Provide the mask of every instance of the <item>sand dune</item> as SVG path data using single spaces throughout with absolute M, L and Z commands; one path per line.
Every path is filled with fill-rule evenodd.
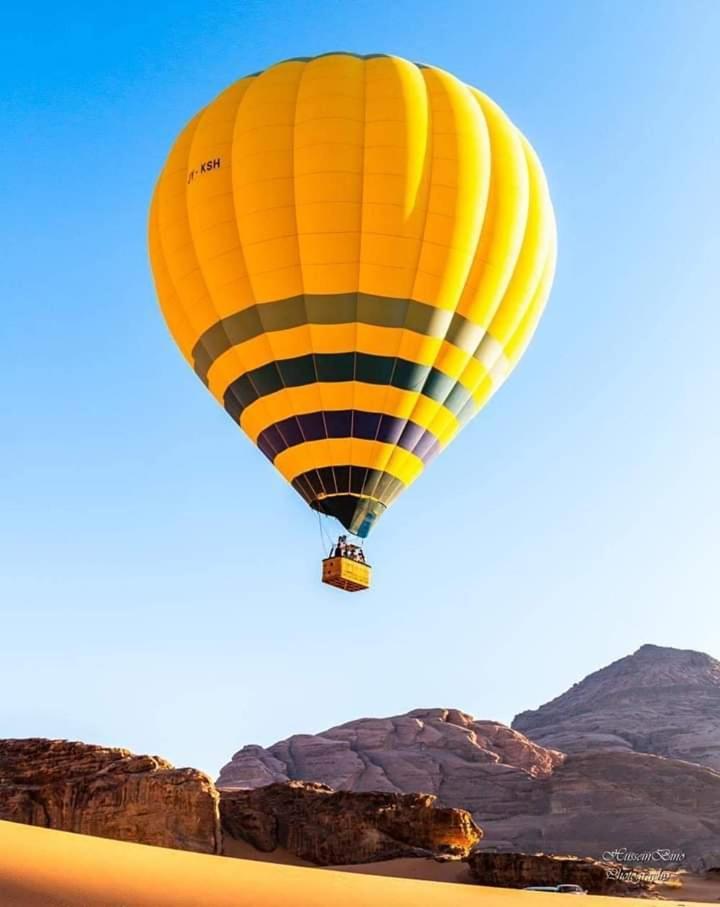
M 183 852 L 78 835 L 0 821 L 0 904 L 4 907 L 361 907 L 478 907 L 510 907 L 518 902 L 523 907 L 542 906 L 551 895 L 444 883 L 366 875 Z M 629 901 L 594 896 L 585 907 L 616 907 Z

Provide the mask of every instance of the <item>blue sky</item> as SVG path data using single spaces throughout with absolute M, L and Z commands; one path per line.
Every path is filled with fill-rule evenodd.
M 718 579 L 719 441 L 720 99 L 720 5 L 710 0 L 586 2 L 263 2 L 190 4 L 34 4 L 6 10 L 0 37 L 2 244 L 1 284 L 4 379 L 0 388 L 0 736 L 60 736 L 154 752 L 213 773 L 239 748 L 365 716 L 442 705 L 505 721 L 645 642 L 701 649 L 720 657 Z M 530 351 L 501 392 L 379 524 L 367 544 L 377 583 L 368 594 L 346 596 L 318 583 L 321 546 L 316 519 L 213 401 L 175 351 L 156 305 L 146 254 L 146 215 L 153 184 L 175 134 L 194 112 L 234 79 L 286 57 L 336 49 L 392 53 L 444 67 L 493 96 L 529 137 L 545 165 L 558 218 L 559 266 L 550 303 Z

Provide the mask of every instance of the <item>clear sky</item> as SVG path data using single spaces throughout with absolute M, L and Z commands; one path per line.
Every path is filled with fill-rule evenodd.
M 720 657 L 718 355 L 720 327 L 720 2 L 699 0 L 362 2 L 129 3 L 12 4 L 4 13 L 0 35 L 2 383 L 0 387 L 0 736 L 55 736 L 128 747 L 215 772 L 236 749 L 362 717 L 441 705 L 504 721 L 558 694 L 585 674 L 650 642 L 700 649 Z M 380 522 L 367 543 L 376 583 L 370 593 L 346 595 L 319 584 L 321 545 L 316 518 L 209 396 L 176 351 L 157 308 L 146 254 L 146 217 L 152 186 L 175 135 L 193 113 L 233 80 L 284 58 L 339 49 L 391 53 L 439 65 L 492 95 L 527 135 L 545 164 L 558 219 L 559 265 L 551 301 L 527 356 L 492 402 Z

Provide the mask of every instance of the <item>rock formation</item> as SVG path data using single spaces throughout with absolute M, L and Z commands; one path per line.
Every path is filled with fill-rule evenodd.
M 516 716 L 512 726 L 538 743 L 568 753 L 578 753 L 599 750 L 636 751 L 689 761 L 720 771 L 720 662 L 701 652 L 645 645 L 633 653 L 590 675 L 563 694 L 535 710 L 526 711 Z
M 110 838 L 207 853 L 219 853 L 221 848 L 218 794 L 211 780 L 201 772 L 188 768 L 176 769 L 167 761 L 155 756 L 135 755 L 126 750 L 96 746 L 62 740 L 16 739 L 0 741 L 0 819 Z
M 529 886 L 553 886 L 563 884 L 577 884 L 591 894 L 616 895 L 632 894 L 636 896 L 651 888 L 651 884 L 639 878 L 629 882 L 613 876 L 622 868 L 615 862 L 602 862 L 590 859 L 567 856 L 563 857 L 541 854 L 474 852 L 468 859 L 470 874 L 474 881 L 483 885 L 511 888 L 523 888 Z
M 252 790 L 223 791 L 220 805 L 223 830 L 231 837 L 245 840 L 259 850 L 269 852 L 282 847 L 305 860 L 322 866 L 369 862 L 410 856 L 447 855 L 466 856 L 483 834 L 464 810 L 436 808 L 434 796 L 417 794 L 335 792 L 327 785 L 286 781 Z
M 435 807 L 435 797 L 421 794 L 337 793 L 326 786 L 293 782 L 276 784 L 259 790 L 223 791 L 222 798 L 208 777 L 192 768 L 176 769 L 161 757 L 134 755 L 128 751 L 59 740 L 0 740 L 0 819 L 91 835 L 207 853 L 222 853 L 221 821 L 230 836 L 242 839 L 264 852 L 282 847 L 305 860 L 321 865 L 360 863 L 403 856 L 440 855 L 465 856 L 483 835 L 466 811 Z
M 466 808 L 478 817 L 501 817 L 507 815 L 517 797 L 526 797 L 539 779 L 549 776 L 562 761 L 562 754 L 532 743 L 523 735 L 495 722 L 479 721 L 460 711 L 441 709 L 418 710 L 405 715 L 382 719 L 363 719 L 351 722 L 316 735 L 297 735 L 266 749 L 256 746 L 243 747 L 221 771 L 217 786 L 230 789 L 256 788 L 276 781 L 299 780 L 320 782 L 341 790 L 434 794 L 444 806 Z
M 696 744 L 713 726 L 713 693 L 719 665 L 707 656 L 645 646 L 635 654 L 586 680 L 564 695 L 580 729 L 580 744 L 571 746 L 571 721 L 563 722 L 565 706 L 550 705 L 518 717 L 514 730 L 455 710 L 429 709 L 384 719 L 362 719 L 314 735 L 296 735 L 267 749 L 254 746 L 243 747 L 223 769 L 217 784 L 230 788 L 251 788 L 286 779 L 322 782 L 341 790 L 433 793 L 442 806 L 468 809 L 485 834 L 479 848 L 570 853 L 594 857 L 623 848 L 638 851 L 661 849 L 686 854 L 685 865 L 699 869 L 717 865 L 720 834 L 720 773 L 705 765 L 668 758 L 669 751 L 711 762 L 712 747 Z M 593 707 L 609 716 L 611 705 L 622 718 L 625 737 L 603 731 Z M 649 726 L 644 745 L 666 750 L 663 757 L 636 751 L 630 745 L 634 720 L 634 744 Z M 656 688 L 665 690 L 672 733 L 660 733 L 664 698 L 656 696 Z M 570 756 L 545 746 L 562 742 Z M 563 733 L 552 734 L 553 716 Z M 640 710 L 640 691 L 644 691 L 646 711 Z M 539 737 L 534 743 L 519 728 Z M 678 684 L 686 699 L 674 694 Z

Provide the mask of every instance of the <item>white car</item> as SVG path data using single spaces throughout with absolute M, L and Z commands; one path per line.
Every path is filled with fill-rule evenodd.
M 523 890 L 534 891 L 538 891 L 569 894 L 582 895 L 586 895 L 587 891 L 580 886 L 575 884 L 560 884 L 556 886 L 528 886 Z

